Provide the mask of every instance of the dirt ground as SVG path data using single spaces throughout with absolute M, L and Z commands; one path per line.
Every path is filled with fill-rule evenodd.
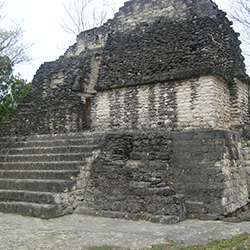
M 232 223 L 220 221 L 187 220 L 177 224 L 171 225 L 155 224 L 144 221 L 132 221 L 88 216 L 75 214 L 53 219 L 47 220 L 17 215 L 0 213 L 0 250 L 20 249 L 27 250 L 50 249 L 75 250 L 86 249 L 87 246 L 101 246 L 108 245 L 124 247 L 134 249 L 150 248 L 150 246 L 155 244 L 164 243 L 168 240 L 172 240 L 189 245 L 197 244 L 221 238 L 229 238 L 236 235 L 250 231 L 250 222 Z

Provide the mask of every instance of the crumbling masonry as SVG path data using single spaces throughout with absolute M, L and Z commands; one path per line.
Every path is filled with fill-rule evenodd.
M 246 74 L 242 55 L 239 47 L 240 42 L 225 14 L 210 0 L 133 0 L 126 3 L 115 16 L 101 27 L 80 33 L 75 44 L 68 49 L 58 60 L 42 64 L 34 78 L 32 87 L 13 119 L 0 125 L 1 146 L 0 165 L 0 211 L 17 213 L 48 218 L 76 212 L 93 215 L 132 219 L 145 219 L 153 222 L 174 223 L 188 218 L 222 218 L 247 205 L 249 201 L 250 139 L 249 118 L 249 78 Z

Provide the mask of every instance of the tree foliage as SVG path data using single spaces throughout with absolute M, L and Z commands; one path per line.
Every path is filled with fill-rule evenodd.
M 27 52 L 29 48 L 33 44 L 26 44 L 26 45 L 22 43 L 22 40 L 24 32 L 20 25 L 16 24 L 15 23 L 15 27 L 11 29 L 1 28 L 1 24 L 0 27 L 0 68 L 11 66 L 12 67 L 17 64 L 24 62 L 30 61 L 31 60 L 31 56 L 29 56 Z M 0 9 L 1 11 L 4 7 L 4 2 L 0 2 Z M 0 17 L 0 21 L 3 19 L 1 15 Z
M 28 93 L 31 83 L 27 83 L 27 81 L 23 79 L 21 79 L 20 75 L 14 76 L 12 72 L 12 68 L 8 66 L 8 67 L 0 69 L 0 121 L 8 120 L 10 117 L 14 115 L 17 109 L 18 103 L 19 103 L 23 100 L 24 96 Z
M 0 121 L 8 120 L 15 112 L 17 108 L 18 103 L 21 102 L 24 97 L 27 93 L 31 84 L 26 81 L 27 80 L 21 79 L 20 75 L 14 76 L 13 73 L 13 69 L 16 64 L 24 62 L 31 60 L 30 56 L 27 53 L 29 46 L 22 44 L 23 31 L 21 27 L 17 26 L 13 29 L 8 30 L 4 28 L 0 28 Z M 4 8 L 4 3 L 0 1 L 0 9 Z
M 13 66 L 16 64 L 28 61 L 32 58 L 27 54 L 27 50 L 29 47 L 29 45 L 25 45 L 21 43 L 22 38 L 23 34 L 23 29 L 22 31 L 21 27 L 16 27 L 15 29 L 11 30 L 0 29 L 0 58 L 4 58 L 0 61 L 0 68 L 2 68 L 8 66 Z

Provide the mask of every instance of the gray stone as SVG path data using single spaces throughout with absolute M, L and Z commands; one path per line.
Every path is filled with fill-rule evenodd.
M 180 218 L 176 216 L 162 216 L 161 221 L 160 219 L 160 223 L 165 224 L 174 224 L 180 221 Z
M 125 4 L 113 18 L 100 27 L 82 32 L 77 36 L 77 42 L 66 51 L 58 60 L 42 64 L 35 76 L 29 93 L 20 104 L 17 112 L 11 121 L 0 123 L 0 211 L 19 213 L 47 218 L 73 213 L 75 208 L 81 210 L 87 214 L 109 217 L 124 217 L 134 219 L 147 218 L 154 222 L 166 221 L 170 223 L 190 217 L 200 217 L 213 219 L 239 215 L 236 211 L 249 203 L 250 178 L 248 174 L 250 166 L 249 121 L 249 86 L 250 80 L 247 76 L 238 38 L 225 14 L 211 0 L 195 1 L 169 0 L 156 1 L 150 0 L 131 0 Z M 231 219 L 237 221 L 240 217 Z
M 153 223 L 160 223 L 161 219 L 162 219 L 162 215 L 155 215 L 151 216 L 151 217 L 149 221 Z

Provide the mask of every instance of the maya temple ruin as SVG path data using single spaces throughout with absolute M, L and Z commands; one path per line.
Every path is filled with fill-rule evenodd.
M 152 222 L 173 223 L 189 218 L 212 219 L 228 218 L 249 204 L 250 164 L 249 81 L 240 47 L 239 34 L 234 31 L 224 12 L 211 0 L 132 0 L 125 3 L 113 19 L 107 21 L 103 26 L 82 32 L 77 36 L 77 42 L 55 61 L 42 64 L 34 77 L 30 91 L 18 108 L 16 115 L 9 121 L 0 123 L 0 211 L 44 218 L 51 218 L 73 213 L 137 220 L 144 219 Z

